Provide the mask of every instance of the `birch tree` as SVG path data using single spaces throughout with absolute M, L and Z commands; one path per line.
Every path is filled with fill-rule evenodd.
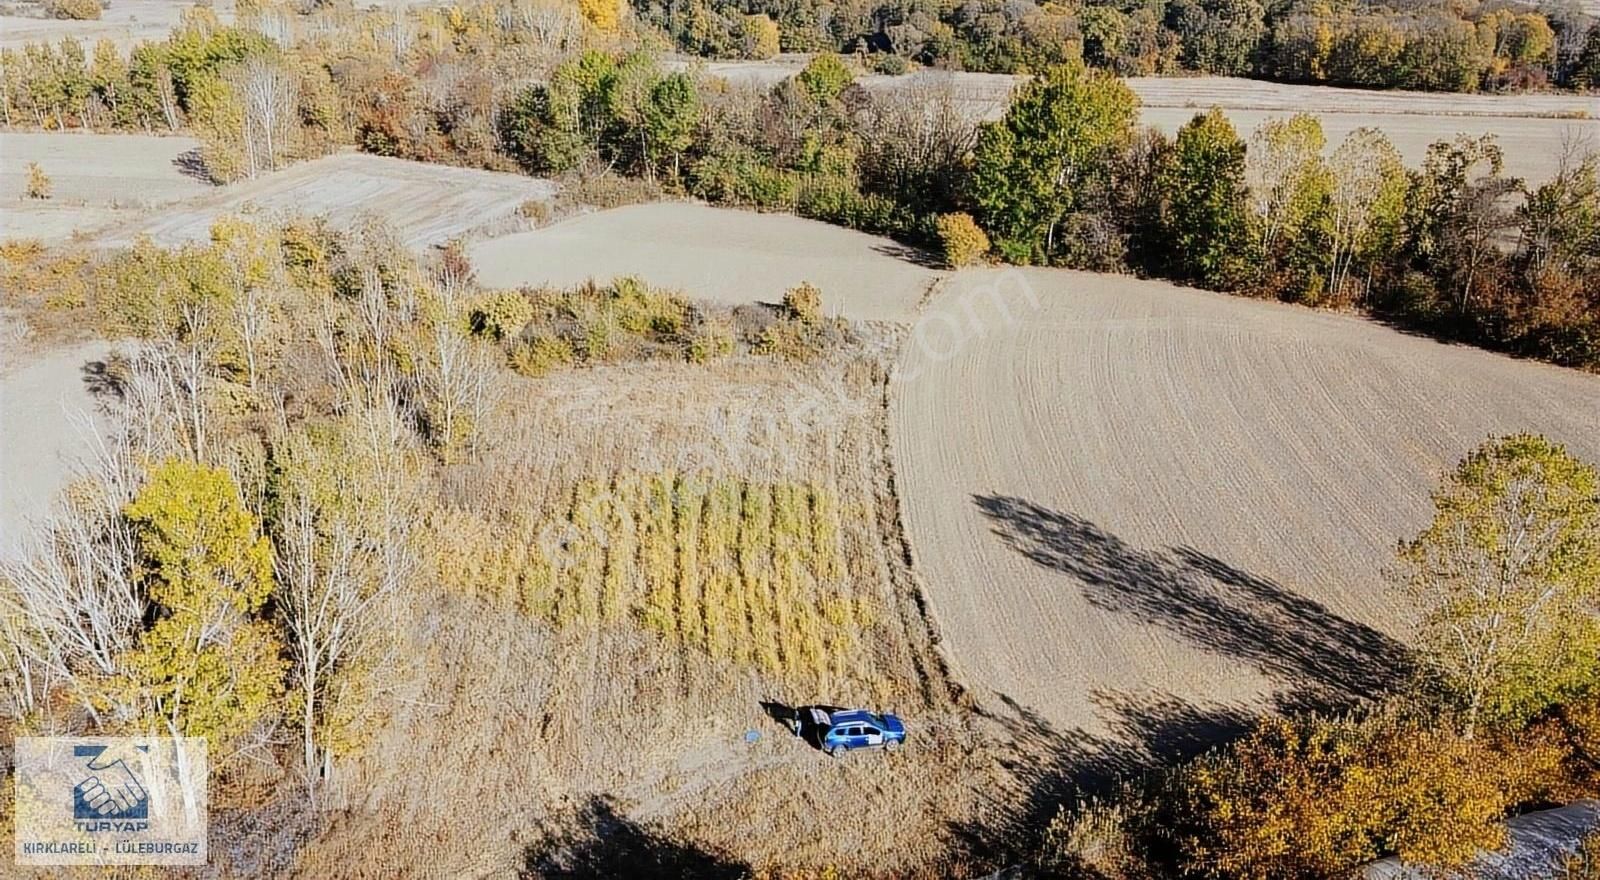
M 315 804 L 323 783 L 331 778 L 334 755 L 349 749 L 361 734 L 352 724 L 394 654 L 398 592 L 408 583 L 415 570 L 410 524 L 416 519 L 418 462 L 412 435 L 393 405 L 381 400 L 342 419 L 335 431 L 290 432 L 280 439 L 282 480 L 279 489 L 280 512 L 275 525 L 278 603 L 285 621 L 292 661 L 291 686 L 296 690 L 307 796 Z
M 1595 603 L 1600 594 L 1600 482 L 1594 469 L 1541 436 L 1517 435 L 1489 441 L 1466 456 L 1434 495 L 1435 517 L 1422 533 L 1399 547 L 1404 581 L 1424 612 L 1421 643 L 1447 698 L 1461 713 L 1465 735 L 1471 737 L 1481 724 L 1523 719 L 1587 685 L 1592 680 L 1600 644 Z
M 275 170 L 288 155 L 297 121 L 295 115 L 299 92 L 298 76 L 277 60 L 263 55 L 255 55 L 225 73 L 225 79 L 242 108 L 243 144 L 246 156 L 247 176 L 253 178 L 264 172 Z
M 1370 286 L 1370 270 L 1385 253 L 1397 246 L 1405 204 L 1407 177 L 1403 161 L 1392 143 L 1377 129 L 1361 128 L 1351 133 L 1334 152 L 1329 165 L 1333 180 L 1330 192 L 1330 254 L 1327 289 L 1336 295 L 1349 282 L 1352 270 L 1362 264 L 1369 270 L 1361 282 L 1362 295 Z

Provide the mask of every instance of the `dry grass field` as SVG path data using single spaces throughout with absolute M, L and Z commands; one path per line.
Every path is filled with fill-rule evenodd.
M 959 677 L 980 702 L 1020 702 L 1062 729 L 1114 737 L 1127 731 L 1119 704 L 1177 697 L 1205 713 L 1230 713 L 1306 692 L 1337 698 L 1370 693 L 1393 674 L 1412 613 L 1381 576 L 1396 540 L 1424 526 L 1435 476 L 1489 434 L 1541 431 L 1589 461 L 1600 458 L 1600 378 L 1408 336 L 1357 318 L 1192 291 L 1164 283 L 1062 271 L 997 271 L 960 274 L 935 293 L 905 348 L 891 396 L 895 473 L 916 563 Z
M 100 233 L 97 241 L 104 246 L 122 246 L 145 234 L 161 245 L 206 239 L 213 220 L 226 213 L 240 213 L 324 215 L 334 227 L 346 226 L 366 214 L 384 219 L 406 244 L 415 247 L 438 244 L 484 226 L 492 226 L 513 217 L 525 201 L 549 199 L 555 190 L 550 182 L 520 175 L 457 168 L 349 152 L 301 163 L 254 180 L 231 185 Z
M 503 876 L 525 867 L 538 875 L 619 876 L 653 863 L 670 876 L 730 876 L 772 868 L 937 875 L 970 867 L 954 824 L 977 818 L 998 768 L 963 714 L 936 653 L 906 563 L 887 468 L 883 398 L 887 361 L 857 350 L 804 368 L 754 357 L 707 365 L 639 364 L 559 373 L 519 384 L 508 401 L 514 416 L 500 443 L 479 462 L 446 474 L 446 507 L 433 514 L 427 531 L 476 538 L 483 551 L 464 554 L 438 573 L 444 591 L 417 606 L 419 633 L 395 716 L 347 780 L 361 798 L 300 854 L 301 876 Z M 794 706 L 821 702 L 895 708 L 916 720 L 916 740 L 899 754 L 828 759 L 769 717 L 766 702 Z
M 185 170 L 185 159 L 199 147 L 193 138 L 50 132 L 0 132 L 0 239 L 28 237 L 52 242 L 142 216 L 149 209 L 209 192 L 215 187 Z M 37 163 L 52 182 L 53 194 L 49 200 L 28 199 L 25 192 L 29 163 Z
M 749 213 L 689 203 L 660 203 L 624 207 L 585 215 L 536 230 L 478 242 L 468 250 L 481 282 L 490 287 L 572 285 L 592 278 L 604 282 L 618 276 L 639 275 L 650 283 L 685 290 L 696 298 L 726 303 L 776 302 L 785 290 L 805 280 L 821 288 L 827 308 L 852 319 L 909 321 L 937 274 L 905 260 L 908 249 L 894 242 L 791 215 Z

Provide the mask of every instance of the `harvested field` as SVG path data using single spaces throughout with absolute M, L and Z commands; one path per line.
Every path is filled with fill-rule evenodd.
M 1375 114 L 1332 112 L 1318 112 L 1330 153 L 1352 132 L 1361 127 L 1377 128 L 1390 138 L 1408 166 L 1420 167 L 1431 143 L 1461 134 L 1475 137 L 1493 133 L 1503 151 L 1505 172 L 1535 185 L 1554 176 L 1558 169 L 1564 140 L 1586 140 L 1592 149 L 1600 149 L 1600 119 L 1581 120 L 1553 118 L 1469 115 Z M 1141 111 L 1141 121 L 1172 136 L 1201 109 L 1179 107 L 1145 106 Z M 1275 111 L 1229 108 L 1225 112 L 1242 137 L 1248 137 L 1262 123 L 1273 118 L 1281 118 L 1295 111 Z
M 184 169 L 186 161 L 199 146 L 193 138 L 50 132 L 0 132 L 0 238 L 29 237 L 51 242 L 141 216 L 144 210 L 213 191 L 214 186 Z M 26 199 L 25 192 L 29 163 L 37 163 L 51 180 L 53 191 L 50 200 Z
M 565 287 L 593 278 L 603 283 L 619 276 L 636 275 L 653 285 L 682 289 L 692 297 L 726 303 L 777 302 L 786 289 L 806 280 L 821 288 L 827 310 L 857 320 L 910 320 L 936 274 L 900 258 L 911 251 L 890 241 L 792 215 L 743 212 L 687 203 L 661 203 L 632 206 L 580 216 L 545 228 L 479 242 L 468 250 L 481 282 L 490 288 L 548 284 Z
M 211 223 L 222 214 L 243 212 L 325 215 L 335 227 L 350 225 L 366 214 L 383 218 L 407 246 L 418 247 L 437 244 L 513 219 L 524 201 L 549 199 L 555 190 L 550 182 L 520 175 L 451 167 L 348 152 L 304 163 L 259 178 L 224 187 L 146 218 L 103 232 L 98 241 L 105 246 L 125 246 L 139 235 L 148 235 L 159 244 L 168 245 L 207 238 Z
M 935 294 L 905 349 L 892 391 L 891 436 L 896 479 L 919 573 L 957 675 L 983 704 L 1014 701 L 1060 729 L 1118 738 L 1148 727 L 1123 713 L 1123 704 L 1176 699 L 1203 713 L 1252 709 L 1294 695 L 1335 699 L 1374 692 L 1395 672 L 1413 614 L 1381 576 L 1396 541 L 1424 525 L 1436 476 L 1489 434 L 1541 431 L 1590 461 L 1600 458 L 1600 378 L 1404 335 L 1361 319 L 1177 288 L 1171 284 L 1063 271 L 998 270 L 958 275 Z
M 71 478 L 74 467 L 93 451 L 99 418 L 96 403 L 86 383 L 88 366 L 105 358 L 109 350 L 105 342 L 89 342 L 37 352 L 23 340 L 6 339 L 6 361 L 0 365 L 0 428 L 4 434 L 0 447 L 0 558 L 11 558 L 28 532 L 28 521 L 43 515 Z
M 61 20 L 42 17 L 41 4 L 18 4 L 19 9 L 37 12 L 38 17 L 15 15 L 0 16 L 0 46 L 11 48 L 39 42 L 58 42 L 65 38 L 75 38 L 84 44 L 86 51 L 91 51 L 97 40 L 108 39 L 125 51 L 139 42 L 164 39 L 179 22 L 182 11 L 194 4 L 185 0 L 112 0 L 98 20 Z M 224 24 L 233 20 L 233 4 L 230 0 L 217 0 L 212 6 Z

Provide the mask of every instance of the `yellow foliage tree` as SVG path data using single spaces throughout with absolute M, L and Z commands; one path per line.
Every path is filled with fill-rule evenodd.
M 215 745 L 234 739 L 277 711 L 283 691 L 283 648 L 275 628 L 258 615 L 274 586 L 271 549 L 255 518 L 244 506 L 232 476 L 222 469 L 174 459 L 155 468 L 144 487 L 124 511 L 138 540 L 139 577 L 156 609 L 156 622 L 140 636 L 138 645 L 123 658 L 124 685 L 152 710 L 146 720 L 171 733 L 210 737 Z
M 579 10 L 585 21 L 598 31 L 607 34 L 614 33 L 619 29 L 621 18 L 621 4 L 616 0 L 578 0 Z

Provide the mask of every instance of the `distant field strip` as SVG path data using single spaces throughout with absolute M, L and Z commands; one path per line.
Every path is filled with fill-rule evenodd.
M 347 226 L 368 215 L 383 219 L 407 245 L 415 247 L 439 244 L 493 221 L 513 217 L 524 201 L 549 199 L 555 191 L 550 182 L 521 175 L 459 168 L 349 152 L 299 164 L 262 177 L 221 188 L 131 224 L 107 231 L 99 240 L 109 246 L 125 245 L 140 235 L 148 235 L 158 243 L 171 244 L 205 239 L 214 220 L 223 214 L 245 211 L 273 214 L 324 215 L 334 226 Z

